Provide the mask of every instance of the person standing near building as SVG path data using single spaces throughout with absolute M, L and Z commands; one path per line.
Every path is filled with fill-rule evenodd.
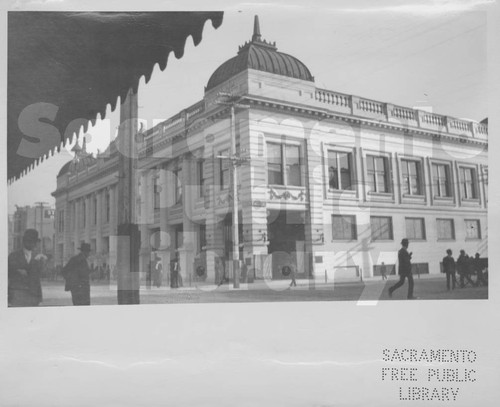
M 14 307 L 38 306 L 42 301 L 42 291 L 40 277 L 44 255 L 40 254 L 36 255 L 34 251 L 37 245 L 40 241 L 37 230 L 33 229 L 27 229 L 22 236 L 23 248 L 10 254 L 8 258 L 8 305 Z
M 398 273 L 400 277 L 400 279 L 396 284 L 389 288 L 389 297 L 392 297 L 392 293 L 396 290 L 403 285 L 406 278 L 408 279 L 408 292 L 407 299 L 416 299 L 413 294 L 414 283 L 411 268 L 411 261 L 412 253 L 408 252 L 409 240 L 405 237 L 401 242 L 402 247 L 398 253 L 399 269 Z
M 72 297 L 73 305 L 90 305 L 90 275 L 91 271 L 88 260 L 91 250 L 90 244 L 86 243 L 82 243 L 79 249 L 80 253 L 69 260 L 63 270 L 63 274 L 66 280 L 65 289 L 67 291 L 71 291 Z
M 481 286 L 479 285 L 488 286 L 487 282 L 484 277 L 483 272 L 483 267 L 482 260 L 479 253 L 475 253 L 474 264 L 474 270 L 476 274 L 476 286 Z
M 470 261 L 468 256 L 466 255 L 465 250 L 462 249 L 456 263 L 456 268 L 458 273 L 460 277 L 460 288 L 465 288 L 465 279 L 472 286 L 476 285 L 475 284 L 470 277 L 469 273 L 470 265 Z
M 452 252 L 451 248 L 446 250 L 447 256 L 444 257 L 442 262 L 443 266 L 443 270 L 446 275 L 447 286 L 447 290 L 450 291 L 450 284 L 454 291 L 456 284 L 456 266 L 454 258 L 452 256 Z
M 386 266 L 384 262 L 383 261 L 380 268 L 380 272 L 382 279 L 383 280 L 387 280 L 387 274 L 386 276 L 387 271 Z

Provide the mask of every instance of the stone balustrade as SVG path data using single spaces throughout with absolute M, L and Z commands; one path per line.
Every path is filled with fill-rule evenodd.
M 448 133 L 454 135 L 461 136 L 465 136 L 484 141 L 487 141 L 488 131 L 487 125 L 479 123 L 437 114 L 410 108 L 344 94 L 323 89 L 316 89 L 314 98 L 317 106 L 326 105 L 325 107 L 329 110 L 340 113 L 347 113 L 355 116 L 401 124 L 407 126 Z

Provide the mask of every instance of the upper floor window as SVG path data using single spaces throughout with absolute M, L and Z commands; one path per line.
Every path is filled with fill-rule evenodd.
M 174 171 L 174 183 L 175 199 L 175 203 L 180 203 L 182 200 L 182 170 L 183 169 L 179 168 Z
M 110 197 L 111 192 L 112 191 L 108 190 L 105 195 L 106 214 L 106 222 L 109 222 L 110 220 L 110 208 L 111 210 Z
M 82 226 L 85 227 L 86 227 L 87 223 L 87 207 L 85 198 L 82 202 Z
M 159 209 L 160 207 L 161 192 L 160 177 L 158 176 L 154 176 L 153 179 L 153 201 L 154 209 Z
M 433 197 L 451 197 L 451 190 L 450 167 L 448 164 L 432 164 L 432 181 Z
M 200 161 L 197 161 L 197 174 L 199 197 L 204 197 L 205 193 L 205 186 L 204 167 L 204 163 L 201 159 Z
M 92 204 L 93 210 L 93 224 L 96 225 L 97 225 L 98 211 L 98 204 L 97 197 L 94 197 L 93 200 Z
M 329 188 L 335 190 L 353 190 L 352 179 L 352 154 L 350 153 L 333 151 L 328 151 L 328 164 L 329 184 Z
M 403 195 L 422 195 L 421 165 L 419 161 L 402 159 L 401 161 L 402 169 L 402 191 Z
M 462 199 L 478 199 L 476 176 L 476 171 L 474 168 L 466 167 L 459 167 L 460 179 L 461 191 L 461 195 Z
M 389 163 L 387 157 L 377 156 L 373 156 L 369 155 L 366 157 L 367 167 L 367 183 L 372 193 L 373 192 L 386 193 L 390 192 L 389 185 Z
M 230 180 L 230 166 L 229 153 L 229 149 L 225 149 L 227 150 L 224 150 L 219 153 L 220 159 L 220 190 L 224 190 L 229 188 Z
M 267 143 L 268 181 L 269 185 L 276 185 L 301 186 L 301 167 L 300 148 L 299 146 L 283 144 Z
M 58 232 L 63 233 L 64 231 L 64 210 L 60 210 L 58 213 Z

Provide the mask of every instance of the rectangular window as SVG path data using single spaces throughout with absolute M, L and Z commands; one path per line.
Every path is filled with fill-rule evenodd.
M 93 224 L 96 225 L 97 225 L 97 218 L 98 208 L 97 199 L 95 196 L 93 199 Z
M 83 200 L 82 205 L 82 211 L 83 215 L 82 220 L 82 226 L 85 227 L 86 227 L 87 223 L 87 207 L 86 202 L 87 201 Z
M 455 234 L 454 223 L 453 219 L 437 219 L 437 235 L 439 240 L 454 240 L 455 238 Z
M 425 240 L 426 238 L 425 227 L 425 223 L 424 218 L 405 218 L 406 228 L 406 237 L 411 240 Z
M 267 145 L 268 181 L 269 185 L 276 185 L 301 186 L 301 168 L 300 147 L 293 145 L 283 145 L 272 143 L 268 143 Z
M 477 186 L 476 179 L 476 173 L 475 169 L 471 168 L 463 167 L 459 168 L 460 177 L 461 193 L 462 199 L 478 199 L 476 184 Z
M 348 215 L 332 215 L 332 240 L 356 240 L 357 236 L 356 217 Z
M 392 217 L 386 217 L 372 216 L 370 217 L 371 231 L 371 237 L 372 241 L 379 240 L 393 240 L 393 236 Z
M 201 161 L 197 161 L 197 171 L 198 183 L 199 189 L 198 187 L 199 194 L 199 198 L 204 197 L 205 193 L 205 188 L 204 167 L 204 161 L 200 160 Z
M 352 154 L 343 152 L 329 151 L 328 154 L 328 164 L 329 184 L 329 188 L 335 190 L 353 190 L 352 179 Z
M 201 224 L 199 227 L 199 248 L 200 252 L 207 244 L 206 239 L 206 226 L 205 224 Z
M 60 210 L 58 214 L 58 232 L 63 233 L 64 231 L 64 210 Z
M 174 171 L 174 178 L 175 198 L 175 203 L 178 203 L 182 202 L 182 170 L 183 169 L 179 168 Z
M 106 193 L 105 197 L 106 211 L 106 222 L 109 222 L 110 220 L 110 206 L 111 208 L 110 201 L 110 195 L 111 191 L 109 189 Z
M 153 179 L 153 201 L 154 209 L 160 209 L 161 205 L 160 203 L 161 195 L 160 177 L 158 176 L 154 176 Z
M 451 197 L 451 187 L 450 170 L 450 166 L 446 164 L 432 164 L 432 181 L 433 197 Z
M 284 185 L 284 182 L 282 170 L 282 154 L 281 145 L 277 144 L 269 143 L 267 145 L 268 182 L 268 184 L 273 185 Z
M 389 170 L 388 159 L 385 157 L 376 156 L 372 156 L 368 155 L 366 158 L 367 166 L 367 174 L 368 178 L 367 182 L 369 187 L 372 192 L 385 193 L 390 192 L 389 187 Z
M 465 220 L 466 232 L 466 239 L 481 239 L 481 235 L 480 222 L 479 220 L 468 219 L 470 220 Z
M 403 195 L 422 195 L 421 168 L 420 162 L 412 160 L 401 160 L 402 170 L 402 191 Z
M 226 158 L 220 158 L 220 186 L 221 190 L 224 190 L 229 188 L 230 180 L 230 169 L 229 150 L 227 149 L 220 152 L 218 156 L 224 157 L 228 157 Z

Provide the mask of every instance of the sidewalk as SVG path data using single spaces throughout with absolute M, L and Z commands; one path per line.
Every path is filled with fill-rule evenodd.
M 173 289 L 169 287 L 154 287 L 148 288 L 143 285 L 140 289 L 140 304 L 197 303 L 285 302 L 290 301 L 390 301 L 405 300 L 407 293 L 407 283 L 393 294 L 393 298 L 388 297 L 388 288 L 398 280 L 398 276 L 390 276 L 388 280 L 383 280 L 379 277 L 371 278 L 364 281 L 344 281 L 324 283 L 319 280 L 297 279 L 297 287 L 290 287 L 290 280 L 277 280 L 273 281 L 261 280 L 246 284 L 241 283 L 239 288 L 233 288 L 233 282 L 219 286 L 212 284 L 201 284 Z M 446 291 L 446 281 L 444 275 L 423 275 L 414 277 L 415 285 L 415 295 L 422 300 L 457 300 L 488 299 L 488 287 L 469 287 L 450 291 Z M 41 306 L 72 306 L 71 294 L 64 291 L 64 285 L 62 281 L 43 281 L 43 294 L 44 300 Z M 93 282 L 91 288 L 91 305 L 110 305 L 117 304 L 117 284 L 113 281 L 110 285 Z

